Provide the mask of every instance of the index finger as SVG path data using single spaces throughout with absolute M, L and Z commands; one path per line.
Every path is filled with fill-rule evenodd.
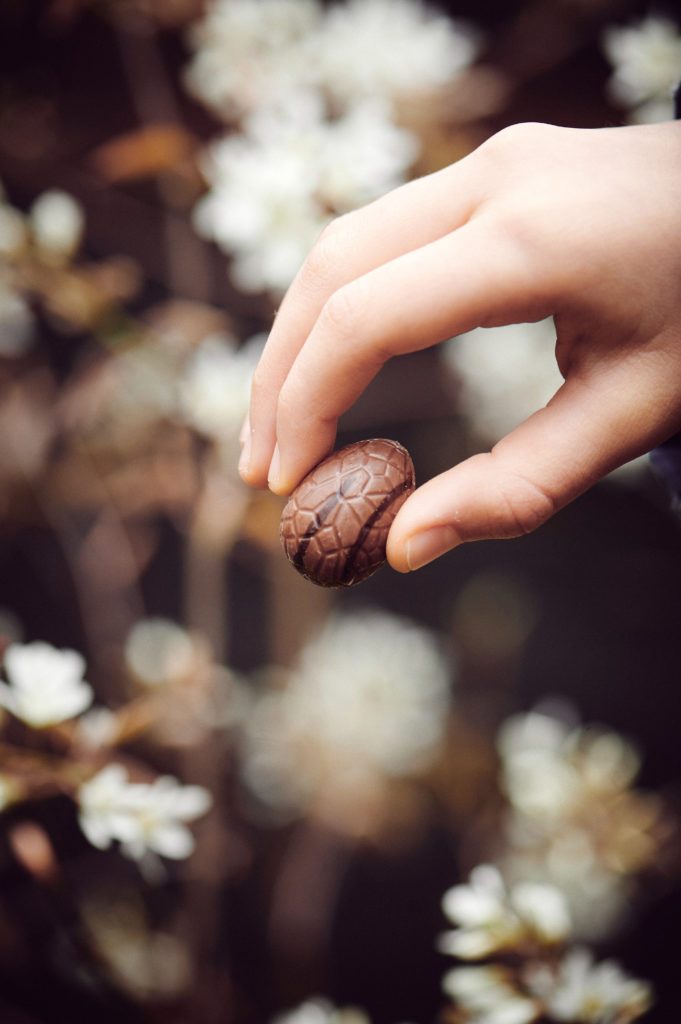
M 362 208 L 333 221 L 322 234 L 295 278 L 281 305 L 253 381 L 249 419 L 250 427 L 239 469 L 244 480 L 253 486 L 265 486 L 276 440 L 276 418 L 279 393 L 293 363 L 306 341 L 329 297 L 342 286 L 387 262 L 446 235 L 468 219 L 478 203 L 479 184 L 471 167 L 471 157 L 428 176 L 412 181 Z
M 277 493 L 287 494 L 333 445 L 338 417 L 346 411 L 389 358 L 422 349 L 486 323 L 517 322 L 541 318 L 553 310 L 553 270 L 546 260 L 539 267 L 536 254 L 498 226 L 494 217 L 483 213 L 446 236 L 382 265 L 333 293 L 291 369 L 279 396 L 277 423 L 277 450 L 270 469 L 269 487 Z

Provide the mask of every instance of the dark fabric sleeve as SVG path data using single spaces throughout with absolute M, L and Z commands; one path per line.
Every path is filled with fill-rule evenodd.
M 653 450 L 649 456 L 651 464 L 656 473 L 663 479 L 671 494 L 673 510 L 681 517 L 681 433 L 678 433 L 667 441 Z M 675 117 L 681 120 L 681 83 L 678 84 L 674 95 L 675 109 Z

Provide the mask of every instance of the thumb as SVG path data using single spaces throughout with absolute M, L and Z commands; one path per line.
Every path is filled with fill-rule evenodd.
M 387 548 L 388 561 L 400 573 L 417 569 L 465 541 L 516 537 L 533 531 L 563 506 L 617 466 L 646 451 L 677 429 L 678 408 L 658 378 L 647 382 L 640 368 L 618 365 L 592 379 L 568 379 L 545 408 L 536 413 L 500 441 L 491 452 L 476 455 L 422 485 L 402 506 L 391 528 Z

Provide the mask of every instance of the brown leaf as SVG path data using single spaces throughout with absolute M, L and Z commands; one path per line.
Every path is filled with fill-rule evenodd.
M 156 177 L 166 171 L 172 170 L 189 158 L 196 148 L 196 139 L 180 125 L 159 123 L 146 126 L 116 137 L 96 149 L 90 156 L 90 161 L 96 171 L 107 183 L 114 183 Z

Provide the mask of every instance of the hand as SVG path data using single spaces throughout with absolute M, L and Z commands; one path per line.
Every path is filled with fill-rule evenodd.
M 464 541 L 517 536 L 531 531 L 613 468 L 646 451 L 681 428 L 681 123 L 585 131 L 529 123 L 504 130 L 453 166 L 413 182 L 332 223 L 320 237 L 284 299 L 254 379 L 240 471 L 246 482 L 285 494 L 333 447 L 337 421 L 390 357 L 426 347 L 476 327 L 533 321 L 554 314 L 557 330 L 556 358 L 565 382 L 550 402 L 500 441 L 491 452 L 474 456 L 421 486 L 399 511 L 388 538 L 388 560 L 399 572 L 415 569 Z

